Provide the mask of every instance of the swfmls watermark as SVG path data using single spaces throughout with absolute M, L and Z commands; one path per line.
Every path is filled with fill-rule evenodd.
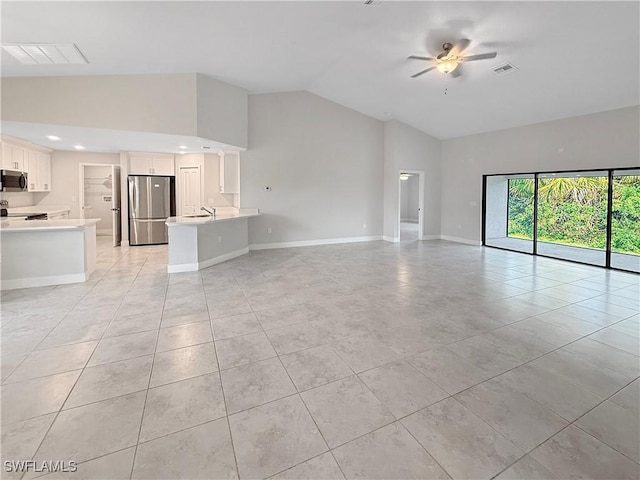
M 18 472 L 22 473 L 26 472 L 45 473 L 61 472 L 62 473 L 72 473 L 77 471 L 77 462 L 73 461 L 49 460 L 40 461 L 30 460 L 6 460 L 4 463 L 4 470 L 7 472 Z

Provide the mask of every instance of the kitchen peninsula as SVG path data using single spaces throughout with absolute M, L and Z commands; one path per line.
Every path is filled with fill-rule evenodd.
M 169 245 L 168 273 L 196 271 L 248 253 L 249 249 L 248 240 L 248 223 L 250 218 L 261 214 L 257 209 L 249 209 L 231 213 L 227 213 L 213 216 L 207 215 L 194 215 L 168 218 L 166 223 L 168 227 Z
M 83 282 L 88 280 L 95 268 L 96 260 L 96 226 L 98 219 L 25 220 L 21 219 L 6 219 L 0 223 L 1 290 Z

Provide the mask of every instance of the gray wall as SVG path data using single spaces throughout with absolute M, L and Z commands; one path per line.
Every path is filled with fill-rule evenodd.
M 482 175 L 492 173 L 510 173 L 619 167 L 635 167 L 640 165 L 640 110 L 638 106 L 509 129 L 442 141 L 442 235 L 472 242 L 481 242 L 481 221 Z
M 239 147 L 246 148 L 248 140 L 248 94 L 246 90 L 197 73 L 197 136 L 203 138 L 214 139 L 219 142 Z
M 415 175 L 411 175 L 406 181 L 402 181 L 401 186 L 401 221 L 410 221 L 417 222 L 418 220 L 419 188 L 419 177 Z
M 425 195 L 424 216 L 424 235 L 440 235 L 440 201 L 441 197 L 440 184 L 441 153 L 439 140 L 396 120 L 384 122 L 384 237 L 389 240 L 399 238 L 398 225 L 399 203 L 399 174 L 401 169 L 425 171 L 424 188 Z
M 196 74 L 124 75 L 2 78 L 2 120 L 47 124 L 185 135 L 196 135 Z
M 241 154 L 241 208 L 260 208 L 262 216 L 250 220 L 249 244 L 260 244 L 382 235 L 383 204 L 383 124 L 379 121 L 307 92 L 290 92 L 286 93 L 249 95 L 249 150 Z M 271 187 L 271 191 L 264 191 L 265 186 Z
M 3 78 L 1 83 L 2 103 L 2 120 L 11 121 L 126 131 L 148 132 L 206 138 L 237 147 L 246 148 L 248 132 L 247 117 L 247 92 L 243 89 L 200 74 L 179 74 L 125 75 Z

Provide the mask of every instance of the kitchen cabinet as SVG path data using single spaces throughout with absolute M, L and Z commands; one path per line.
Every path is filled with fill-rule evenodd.
M 129 173 L 135 175 L 150 175 L 173 176 L 175 175 L 174 159 L 173 156 L 169 157 L 136 156 L 135 156 L 131 156 L 129 159 Z
M 239 152 L 225 152 L 220 154 L 219 165 L 220 193 L 229 194 L 238 194 L 240 189 L 239 180 L 240 175 L 239 168 Z
M 36 151 L 27 151 L 28 179 L 28 191 L 33 192 L 47 192 L 51 191 L 51 161 L 50 154 Z
M 1 164 L 3 169 L 17 170 L 22 171 L 27 171 L 26 153 L 24 148 L 3 142 L 2 145 L 2 155 Z

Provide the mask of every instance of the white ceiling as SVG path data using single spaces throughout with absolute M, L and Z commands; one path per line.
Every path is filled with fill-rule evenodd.
M 89 60 L 89 65 L 23 66 L 3 53 L 2 76 L 200 72 L 247 89 L 252 93 L 307 90 L 382 120 L 393 117 L 439 138 L 448 138 L 640 104 L 640 4 L 636 2 L 399 2 L 385 0 L 368 7 L 359 1 L 339 2 L 2 2 L 2 43 L 76 43 Z M 465 37 L 473 41 L 466 54 L 498 50 L 498 58 L 463 65 L 464 75 L 456 80 L 434 72 L 412 80 L 410 75 L 426 67 L 421 62 L 405 60 L 409 54 L 437 54 L 441 43 Z M 517 72 L 500 78 L 489 69 L 508 60 L 519 68 Z

